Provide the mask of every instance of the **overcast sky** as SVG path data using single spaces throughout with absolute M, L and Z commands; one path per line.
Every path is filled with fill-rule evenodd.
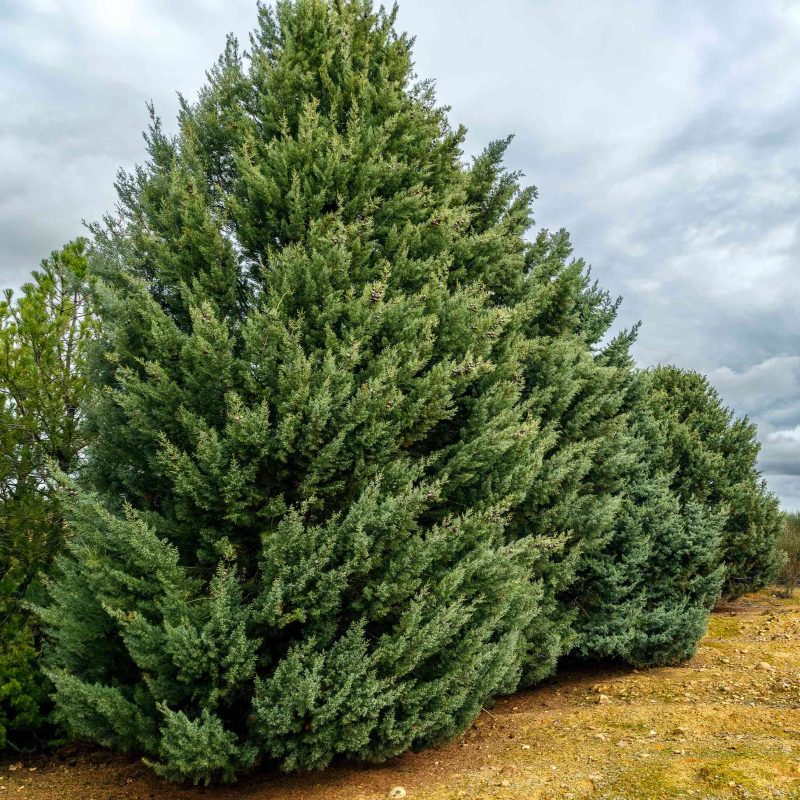
M 539 187 L 538 225 L 571 230 L 577 254 L 587 258 L 604 287 L 624 296 L 622 323 L 644 322 L 636 352 L 640 364 L 674 363 L 707 373 L 737 414 L 748 414 L 759 424 L 763 472 L 787 508 L 800 509 L 800 262 L 797 251 L 800 214 L 800 4 L 786 0 L 494 0 L 401 0 L 400 26 L 417 36 L 416 60 L 419 76 L 436 78 L 441 102 L 452 106 L 452 118 L 469 126 L 468 153 L 478 152 L 486 141 L 515 133 L 509 161 Z M 114 205 L 114 172 L 142 160 L 147 101 L 151 99 L 168 125 L 176 114 L 176 90 L 192 97 L 231 30 L 244 42 L 255 19 L 255 0 L 0 0 L 0 285 L 18 285 L 39 260 Z

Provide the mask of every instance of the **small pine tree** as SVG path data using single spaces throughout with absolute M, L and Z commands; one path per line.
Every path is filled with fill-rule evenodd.
M 58 498 L 51 493 L 49 482 L 52 465 L 64 473 L 74 473 L 86 442 L 79 427 L 86 399 L 85 353 L 96 326 L 88 304 L 86 241 L 79 238 L 51 256 L 23 287 L 17 299 L 9 289 L 0 303 L 0 749 L 8 743 L 17 748 L 33 744 L 43 733 L 47 686 L 38 664 L 38 629 L 24 601 L 38 598 L 41 579 L 61 546 L 62 528 Z
M 665 470 L 673 474 L 672 486 L 684 505 L 695 502 L 710 508 L 725 517 L 722 538 L 721 558 L 726 570 L 722 594 L 732 598 L 765 586 L 776 577 L 780 564 L 775 545 L 782 524 L 777 498 L 769 492 L 757 468 L 757 459 L 760 447 L 756 435 L 756 427 L 746 418 L 736 419 L 704 376 L 674 367 L 659 367 L 651 371 L 652 385 L 650 400 L 654 415 L 665 427 L 665 448 L 662 461 Z
M 149 163 L 118 181 L 121 215 L 95 231 L 100 253 L 98 303 L 105 325 L 91 374 L 100 391 L 88 427 L 98 434 L 86 467 L 87 485 L 71 498 L 69 549 L 46 609 L 57 718 L 80 737 L 147 756 L 165 776 L 208 782 L 268 760 L 287 770 L 322 767 L 336 756 L 379 760 L 462 732 L 494 694 L 514 690 L 529 654 L 525 631 L 551 626 L 535 566 L 550 535 L 507 534 L 539 473 L 552 434 L 542 427 L 520 381 L 529 298 L 494 295 L 484 262 L 504 239 L 507 258 L 492 265 L 522 283 L 527 250 L 506 232 L 518 224 L 506 214 L 493 221 L 478 201 L 478 175 L 460 163 L 463 130 L 451 130 L 428 85 L 412 85 L 410 41 L 393 30 L 394 14 L 374 12 L 367 1 L 298 0 L 263 9 L 247 60 L 231 40 L 195 105 L 183 101 L 177 138 L 166 137 L 155 117 L 148 139 Z

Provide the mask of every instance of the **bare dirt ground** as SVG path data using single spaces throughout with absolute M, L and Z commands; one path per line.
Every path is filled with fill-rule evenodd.
M 501 700 L 458 741 L 420 754 L 411 754 L 377 767 L 336 766 L 320 773 L 298 776 L 256 775 L 228 788 L 195 789 L 160 782 L 143 763 L 92 750 L 66 749 L 54 757 L 0 765 L 0 797 L 39 800 L 381 800 L 395 786 L 404 787 L 408 800 L 456 800 L 460 798 L 496 798 L 500 800 L 656 800 L 671 798 L 739 798 L 800 800 L 800 598 L 785 600 L 766 590 L 717 609 L 695 659 L 682 667 L 646 670 L 575 672 L 562 675 L 554 683 Z

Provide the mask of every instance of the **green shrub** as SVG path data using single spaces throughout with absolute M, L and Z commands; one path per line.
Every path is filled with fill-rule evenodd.
M 94 321 L 88 309 L 86 240 L 77 240 L 44 261 L 30 283 L 24 285 L 18 299 L 8 290 L 0 304 L 0 747 L 30 747 L 50 734 L 44 724 L 47 707 L 47 682 L 38 665 L 38 626 L 26 603 L 35 599 L 42 575 L 48 570 L 63 540 L 59 505 L 49 486 L 52 467 L 64 473 L 74 472 L 86 440 L 79 428 L 86 399 L 85 352 L 94 330 Z
M 696 502 L 725 515 L 721 555 L 726 572 L 722 594 L 732 598 L 763 587 L 776 578 L 780 565 L 774 544 L 782 526 L 777 497 L 769 492 L 757 468 L 759 448 L 755 426 L 746 418 L 736 419 L 704 375 L 671 367 L 659 367 L 651 371 L 654 391 L 649 394 L 653 412 L 665 427 L 667 447 L 663 459 L 664 468 L 673 475 L 672 486 L 683 503 Z
M 31 746 L 39 741 L 45 731 L 48 684 L 38 665 L 39 654 L 35 637 L 35 627 L 29 618 L 20 613 L 5 619 L 0 629 L 3 638 L 0 644 L 0 750 L 11 744 L 17 749 Z
M 800 512 L 784 513 L 784 521 L 783 528 L 777 540 L 777 548 L 783 559 L 783 566 L 779 577 L 781 584 L 784 588 L 787 596 L 791 597 L 800 579 Z

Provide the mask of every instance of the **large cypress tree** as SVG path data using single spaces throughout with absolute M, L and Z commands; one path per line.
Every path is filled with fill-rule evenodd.
M 493 695 L 546 677 L 565 653 L 668 664 L 692 652 L 718 588 L 718 521 L 703 504 L 674 496 L 665 448 L 671 432 L 656 425 L 629 353 L 634 331 L 605 343 L 618 303 L 593 282 L 562 231 L 528 240 L 535 192 L 502 165 L 508 140 L 494 143 L 468 168 L 461 163 L 462 130 L 451 130 L 428 84 L 413 85 L 409 41 L 393 31 L 394 14 L 375 13 L 367 0 L 294 0 L 261 11 L 250 55 L 243 59 L 232 39 L 196 103 L 182 102 L 178 136 L 167 137 L 155 116 L 148 138 L 149 162 L 119 180 L 120 212 L 97 229 L 99 297 L 106 332 L 95 353 L 93 380 L 101 391 L 89 425 L 98 437 L 87 466 L 87 485 L 72 494 L 70 549 L 47 610 L 58 715 L 78 736 L 147 755 L 164 775 L 208 781 L 268 760 L 288 769 L 323 766 L 336 756 L 383 758 L 462 731 Z
M 116 748 L 144 753 L 165 776 L 209 781 L 268 760 L 289 769 L 325 766 L 333 757 L 384 758 L 462 731 L 494 694 L 515 689 L 524 663 L 541 660 L 524 634 L 534 628 L 551 637 L 542 568 L 555 545 L 547 531 L 508 533 L 536 480 L 552 435 L 523 389 L 530 296 L 496 293 L 496 283 L 523 284 L 528 250 L 516 234 L 528 212 L 528 194 L 492 220 L 492 184 L 460 163 L 462 130 L 451 130 L 428 84 L 413 85 L 409 40 L 393 31 L 394 14 L 373 11 L 368 0 L 297 0 L 262 9 L 247 59 L 231 39 L 196 103 L 182 102 L 178 136 L 168 137 L 155 117 L 148 138 L 149 162 L 119 180 L 120 213 L 96 230 L 104 336 L 96 351 L 93 379 L 101 391 L 89 424 L 98 436 L 87 465 L 88 485 L 72 497 L 70 548 L 44 614 L 52 632 L 50 659 L 58 716 L 75 734 Z

